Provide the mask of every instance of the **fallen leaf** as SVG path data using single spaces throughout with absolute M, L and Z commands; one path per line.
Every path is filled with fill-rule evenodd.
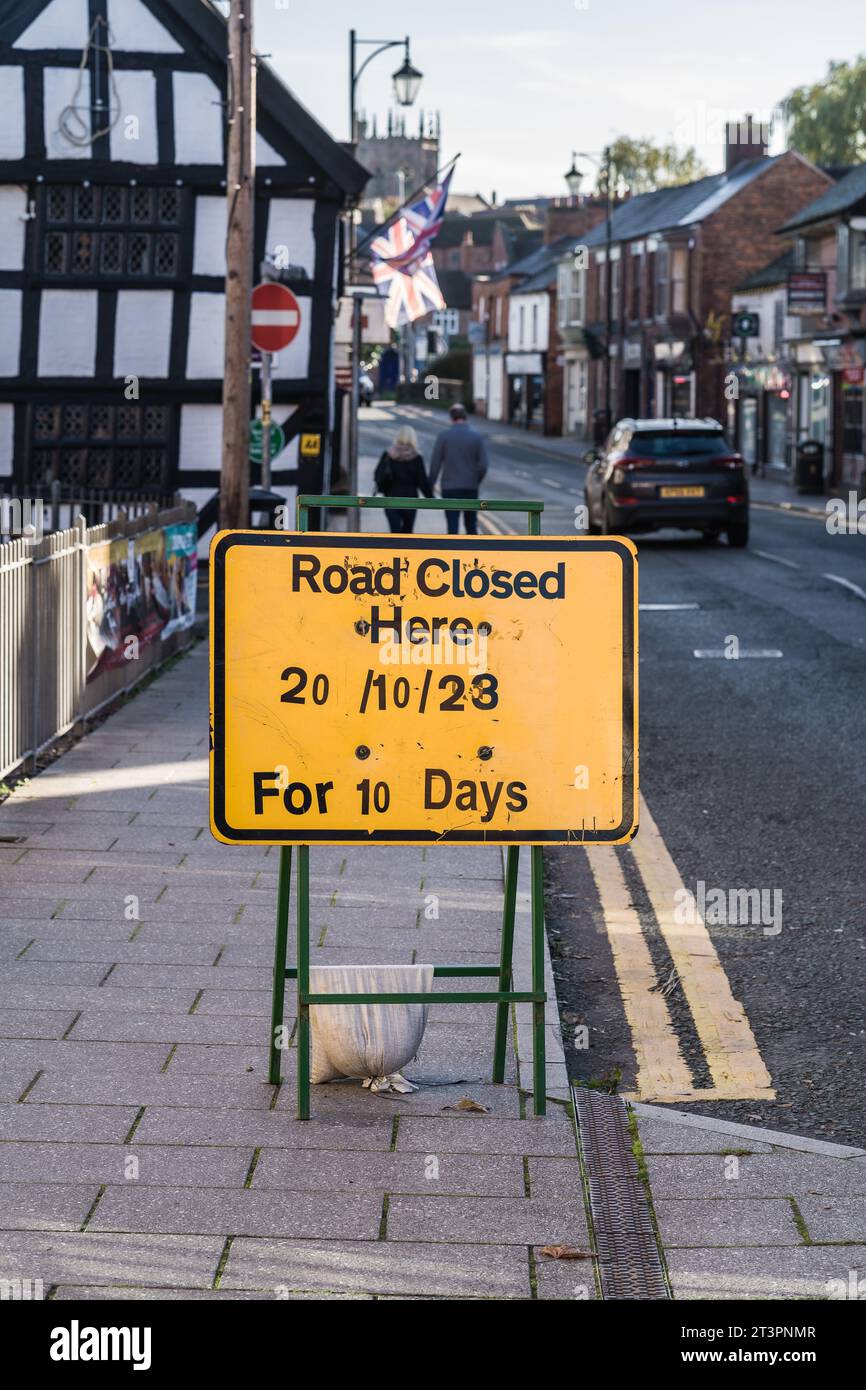
M 453 1105 L 444 1107 L 446 1109 L 474 1113 L 489 1113 L 489 1108 L 468 1097 L 463 1097 Z
M 542 1247 L 541 1254 L 557 1260 L 572 1260 L 592 1259 L 592 1252 L 561 1244 L 550 1246 Z

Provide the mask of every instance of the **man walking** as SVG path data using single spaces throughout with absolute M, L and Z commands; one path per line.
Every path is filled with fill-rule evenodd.
M 461 404 L 455 404 L 450 407 L 451 426 L 438 434 L 434 446 L 430 469 L 430 480 L 434 487 L 441 474 L 441 494 L 443 498 L 478 499 L 480 484 L 487 472 L 488 464 L 486 442 L 483 436 L 468 424 L 466 408 Z M 458 534 L 460 511 L 455 509 L 445 512 L 448 534 Z M 471 510 L 463 512 L 466 534 L 477 534 L 477 511 Z

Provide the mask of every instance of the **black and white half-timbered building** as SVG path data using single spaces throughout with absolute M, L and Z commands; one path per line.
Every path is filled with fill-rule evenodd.
M 220 484 L 226 209 L 225 175 L 227 26 L 212 0 L 0 0 L 0 491 L 47 498 L 53 478 L 72 489 L 178 490 L 202 507 Z M 368 176 L 260 60 L 257 72 L 257 164 L 254 261 L 288 265 L 301 310 L 300 332 L 274 364 L 274 417 L 284 428 L 288 445 L 273 463 L 273 486 L 289 497 L 296 483 L 319 492 L 333 419 L 333 320 L 341 285 L 344 211 L 356 202 Z M 301 432 L 323 436 L 321 456 L 298 458 Z

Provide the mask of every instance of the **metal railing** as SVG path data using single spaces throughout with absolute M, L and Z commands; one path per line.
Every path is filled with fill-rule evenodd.
M 82 516 L 73 525 L 37 540 L 24 537 L 0 543 L 0 779 L 22 767 L 34 769 L 38 757 L 52 742 L 78 726 L 121 693 L 132 688 L 151 670 L 193 637 L 189 626 L 141 645 L 134 660 L 122 660 L 111 668 L 88 672 L 88 556 L 92 548 L 116 540 L 128 540 L 173 524 L 195 521 L 195 505 L 186 503 L 159 513 L 153 503 L 143 515 L 131 519 L 122 513 L 110 522 L 89 528 Z

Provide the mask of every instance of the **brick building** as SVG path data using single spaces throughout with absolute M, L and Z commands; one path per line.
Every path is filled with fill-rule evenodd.
M 657 417 L 722 414 L 729 355 L 731 295 L 745 280 L 779 255 L 778 226 L 833 185 L 831 178 L 793 150 L 773 157 L 739 125 L 729 128 L 724 171 L 678 187 L 661 189 L 631 198 L 613 212 L 609 238 L 604 224 L 597 224 L 585 238 L 581 265 L 571 253 L 562 259 L 558 274 L 558 327 L 563 340 L 563 415 L 566 431 L 587 439 L 605 406 L 605 355 L 610 355 L 610 408 L 613 418 L 625 415 Z M 606 301 L 608 240 L 610 245 L 611 307 L 608 315 Z

